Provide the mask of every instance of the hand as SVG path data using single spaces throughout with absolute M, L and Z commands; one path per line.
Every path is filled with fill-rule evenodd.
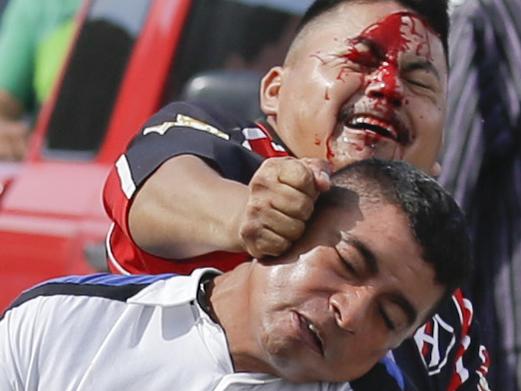
M 304 232 L 306 223 L 314 209 L 314 205 L 320 193 L 329 189 L 330 185 L 329 174 L 330 170 L 328 161 L 317 159 L 298 159 L 291 157 L 271 158 L 264 161 L 252 178 L 249 184 L 249 197 L 239 223 L 239 234 L 244 248 L 252 257 L 261 258 L 267 256 L 276 256 L 285 252 Z
M 23 159 L 26 155 L 29 131 L 29 129 L 22 121 L 8 121 L 2 120 L 0 123 L 0 160 L 9 161 L 18 161 Z

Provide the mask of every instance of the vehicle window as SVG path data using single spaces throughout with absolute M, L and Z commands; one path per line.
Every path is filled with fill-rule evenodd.
M 89 158 L 94 156 L 102 142 L 125 70 L 134 44 L 145 20 L 150 4 L 150 0 L 93 0 L 86 21 L 82 28 L 70 59 L 48 127 L 45 151 L 46 155 L 77 158 L 82 157 Z
M 165 91 L 163 103 L 174 100 L 185 99 L 207 101 L 211 104 L 219 105 L 228 110 L 235 110 L 240 115 L 251 117 L 254 114 L 258 114 L 258 86 L 261 76 L 273 65 L 281 64 L 301 15 L 313 0 L 196 0 L 191 11 L 187 27 L 184 31 Z

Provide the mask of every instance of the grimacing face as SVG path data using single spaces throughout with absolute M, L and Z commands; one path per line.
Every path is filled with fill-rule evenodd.
M 395 1 L 376 1 L 365 3 L 348 3 L 339 5 L 331 12 L 319 17 L 302 32 L 284 66 L 272 68 L 263 79 L 261 87 L 261 107 L 279 136 L 295 156 L 323 158 L 330 160 L 335 171 L 354 161 L 375 157 L 384 159 L 405 160 L 427 172 L 433 168 L 441 145 L 445 116 L 447 73 L 446 60 L 441 41 L 424 20 Z
M 420 248 L 412 237 L 406 216 L 394 206 L 387 204 L 361 206 L 355 212 L 335 209 L 323 211 L 300 242 L 280 264 L 255 262 L 251 279 L 249 323 L 258 359 L 266 364 L 271 373 L 296 382 L 321 381 L 350 381 L 364 374 L 391 349 L 396 347 L 416 330 L 444 294 L 444 287 L 436 282 L 434 268 L 421 259 Z

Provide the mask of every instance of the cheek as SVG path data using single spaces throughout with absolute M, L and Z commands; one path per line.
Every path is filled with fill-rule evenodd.
M 348 353 L 343 355 L 340 359 L 336 360 L 334 365 L 330 369 L 332 370 L 333 376 L 340 374 L 344 377 L 347 373 L 352 380 L 360 377 L 366 373 L 387 353 L 388 349 L 383 350 L 375 347 L 380 346 L 385 342 L 380 340 L 378 336 L 374 335 L 363 337 L 358 335 L 355 340 L 351 340 Z M 338 380 L 342 380 L 340 377 Z
M 445 114 L 443 108 L 433 103 L 411 98 L 407 98 L 405 104 L 408 105 L 407 110 L 410 114 L 411 125 L 414 129 L 415 134 L 415 138 L 413 142 L 407 149 L 404 155 L 404 159 L 413 164 L 422 168 L 430 169 L 438 155 L 441 145 Z

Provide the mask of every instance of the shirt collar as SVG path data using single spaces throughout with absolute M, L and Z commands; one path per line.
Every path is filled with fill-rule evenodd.
M 218 274 L 222 274 L 219 270 L 212 268 L 203 268 L 194 270 L 189 276 L 178 275 L 168 279 L 158 281 L 145 288 L 138 293 L 127 300 L 128 303 L 149 306 L 159 306 L 163 307 L 176 306 L 192 302 L 196 299 L 199 283 L 202 277 L 207 273 Z
M 270 137 L 272 141 L 273 141 L 279 145 L 287 152 L 291 155 L 293 156 L 293 154 L 290 149 L 286 146 L 275 130 L 269 123 L 267 120 L 262 119 L 255 121 L 255 125 L 261 129 L 266 134 Z

